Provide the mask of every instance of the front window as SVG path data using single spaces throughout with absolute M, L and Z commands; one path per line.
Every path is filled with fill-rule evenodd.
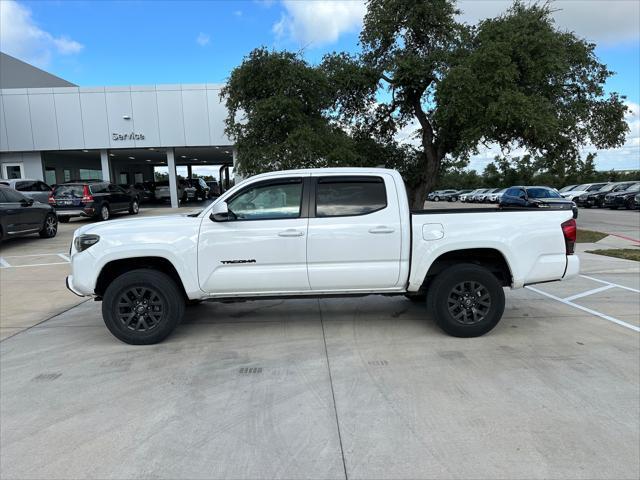
M 302 195 L 302 179 L 293 179 L 281 182 L 271 182 L 250 187 L 228 202 L 228 211 L 238 220 L 299 218 L 300 214 Z

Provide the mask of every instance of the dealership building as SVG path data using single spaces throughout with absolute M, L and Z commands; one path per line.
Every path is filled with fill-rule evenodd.
M 51 185 L 72 180 L 101 178 L 119 184 L 131 184 L 154 179 L 154 167 L 168 168 L 172 207 L 178 207 L 177 180 L 177 166 L 186 166 L 186 175 L 190 178 L 194 166 L 215 165 L 219 169 L 222 186 L 229 184 L 229 168 L 234 165 L 235 151 L 233 144 L 223 131 L 227 111 L 219 96 L 221 84 L 180 84 L 129 86 L 81 87 L 0 52 L 0 177 L 40 179 Z

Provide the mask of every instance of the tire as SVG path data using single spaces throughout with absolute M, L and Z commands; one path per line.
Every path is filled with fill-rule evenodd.
M 97 215 L 97 219 L 100 221 L 105 221 L 109 220 L 110 216 L 111 213 L 108 205 L 103 203 Z
M 426 294 L 418 293 L 416 294 L 405 294 L 405 297 L 409 300 L 415 303 L 424 303 L 426 300 Z
M 40 230 L 39 235 L 42 238 L 52 238 L 56 236 L 58 227 L 58 221 L 57 216 L 53 213 L 48 213 L 45 217 L 44 223 L 43 224 L 43 228 Z
M 105 325 L 114 336 L 123 342 L 134 345 L 146 345 L 158 343 L 165 339 L 181 322 L 185 308 L 185 299 L 175 282 L 167 275 L 158 271 L 147 269 L 138 269 L 124 273 L 110 283 L 103 297 L 102 312 Z M 136 308 L 141 308 L 143 320 L 136 318 L 135 312 Z M 157 314 L 152 310 L 157 307 L 161 310 Z
M 435 196 L 433 200 L 433 201 L 438 202 L 440 201 L 440 197 L 439 196 Z
M 183 193 L 182 197 L 181 198 L 181 202 L 183 203 L 187 203 L 188 201 L 188 197 L 186 193 L 187 192 Z
M 129 214 L 134 215 L 138 214 L 139 212 L 139 201 L 134 199 L 131 204 L 129 210 Z
M 427 310 L 441 329 L 450 335 L 464 338 L 481 336 L 490 331 L 497 325 L 503 315 L 505 304 L 504 291 L 498 279 L 488 269 L 472 264 L 464 264 L 451 266 L 435 277 L 427 294 Z M 479 303 L 475 297 L 476 291 L 485 302 Z M 450 300 L 459 302 L 450 306 Z M 465 309 L 464 305 L 471 305 Z
M 60 217 L 58 217 L 58 221 L 61 223 L 69 223 L 70 219 L 70 217 L 64 216 Z

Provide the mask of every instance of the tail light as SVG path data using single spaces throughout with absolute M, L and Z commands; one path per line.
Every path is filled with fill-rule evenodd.
M 566 252 L 567 255 L 572 255 L 574 252 L 577 235 L 577 225 L 575 219 L 571 219 L 561 224 L 561 226 L 565 240 Z
M 88 185 L 84 185 L 83 188 L 83 193 L 82 202 L 86 203 L 87 202 L 93 202 L 94 200 L 93 196 L 92 196 Z
M 48 203 L 51 205 L 55 205 L 56 202 L 54 197 L 53 193 L 50 193 L 48 197 Z

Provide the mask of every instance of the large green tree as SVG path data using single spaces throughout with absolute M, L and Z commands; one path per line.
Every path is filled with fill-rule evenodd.
M 518 1 L 501 16 L 470 26 L 457 22 L 455 2 L 448 0 L 369 0 L 360 39 L 361 52 L 357 55 L 336 53 L 326 56 L 319 67 L 310 66 L 295 53 L 255 50 L 233 73 L 222 94 L 228 106 L 227 132 L 237 141 L 240 167 L 245 173 L 301 166 L 360 165 L 387 165 L 400 169 L 409 188 L 412 207 L 422 207 L 426 192 L 434 187 L 448 165 L 459 166 L 483 144 L 498 144 L 506 152 L 515 147 L 525 148 L 533 156 L 555 162 L 576 163 L 582 146 L 590 143 L 601 149 L 621 145 L 628 127 L 623 119 L 625 107 L 618 94 L 604 95 L 603 85 L 612 73 L 595 57 L 594 46 L 570 32 L 561 31 L 554 25 L 549 4 L 526 5 Z M 409 133 L 414 128 L 417 144 L 414 148 L 397 144 L 399 132 Z

